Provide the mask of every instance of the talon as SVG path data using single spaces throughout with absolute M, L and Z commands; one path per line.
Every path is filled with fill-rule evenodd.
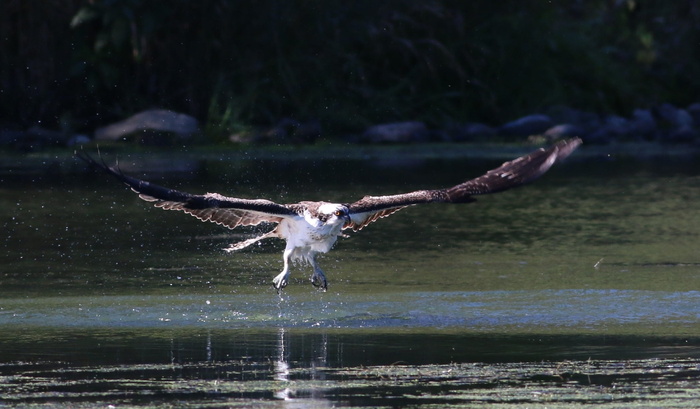
M 311 282 L 314 287 L 322 289 L 324 292 L 327 291 L 327 282 L 325 278 L 326 277 L 319 276 L 315 274 L 311 277 Z
M 276 290 L 277 290 L 278 294 L 283 288 L 287 286 L 288 282 L 289 281 L 285 278 L 287 277 L 281 275 L 281 277 L 279 276 L 274 278 L 273 281 L 273 285 Z

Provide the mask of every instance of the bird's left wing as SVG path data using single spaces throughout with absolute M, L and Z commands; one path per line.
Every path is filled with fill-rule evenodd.
M 210 221 L 233 229 L 238 226 L 256 225 L 264 222 L 277 223 L 283 219 L 297 215 L 292 207 L 279 204 L 263 199 L 245 199 L 226 197 L 216 193 L 208 193 L 204 195 L 195 195 L 160 186 L 125 175 L 117 168 L 108 167 L 104 162 L 99 162 L 80 150 L 75 155 L 93 167 L 100 169 L 110 174 L 127 185 L 145 201 L 153 202 L 155 206 L 167 210 L 179 210 L 191 215 L 203 221 Z
M 546 149 L 542 148 L 526 155 L 505 163 L 481 176 L 450 188 L 430 190 L 422 190 L 403 194 L 384 196 L 367 196 L 360 200 L 349 205 L 349 212 L 350 220 L 343 228 L 351 228 L 356 231 L 361 229 L 368 224 L 408 206 L 417 204 L 438 202 L 447 203 L 468 203 L 476 200 L 473 196 L 504 191 L 530 182 L 541 176 L 554 164 L 570 155 L 582 142 L 578 137 L 568 140 L 561 141 Z

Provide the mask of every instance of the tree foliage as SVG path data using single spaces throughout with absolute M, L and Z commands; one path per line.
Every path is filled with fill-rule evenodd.
M 485 1 L 311 0 L 172 0 L 165 2 L 138 0 L 6 0 L 0 3 L 0 122 L 25 126 L 38 122 L 88 130 L 100 124 L 147 108 L 162 107 L 188 113 L 205 122 L 212 133 L 223 133 L 253 124 L 269 124 L 285 117 L 320 120 L 330 132 L 344 132 L 382 121 L 421 119 L 431 124 L 473 120 L 497 123 L 556 104 L 602 112 L 628 113 L 631 109 L 667 102 L 683 105 L 696 101 L 700 90 L 700 5 L 691 0 L 669 2 L 596 0 L 564 2 Z

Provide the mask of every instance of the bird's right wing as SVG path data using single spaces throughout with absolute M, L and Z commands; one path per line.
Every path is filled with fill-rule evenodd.
M 522 157 L 504 163 L 498 168 L 491 170 L 480 176 L 449 188 L 430 190 L 421 190 L 403 194 L 383 196 L 367 196 L 360 200 L 349 205 L 350 221 L 343 228 L 351 228 L 356 231 L 361 229 L 368 224 L 381 218 L 388 216 L 405 207 L 417 204 L 430 203 L 468 203 L 477 200 L 472 196 L 504 191 L 530 182 L 538 178 L 550 169 L 552 165 L 570 155 L 582 142 L 578 137 L 568 140 L 561 141 L 546 149 L 542 148 Z
M 127 185 L 145 201 L 153 202 L 155 206 L 167 210 L 179 210 L 191 215 L 203 221 L 213 222 L 233 229 L 238 226 L 256 225 L 264 222 L 277 223 L 285 218 L 294 217 L 297 213 L 293 207 L 279 204 L 263 199 L 244 199 L 227 197 L 216 193 L 209 193 L 202 195 L 196 195 L 167 188 L 125 175 L 117 168 L 112 168 L 95 160 L 83 151 L 79 151 L 75 154 L 91 166 L 102 170 L 115 177 Z

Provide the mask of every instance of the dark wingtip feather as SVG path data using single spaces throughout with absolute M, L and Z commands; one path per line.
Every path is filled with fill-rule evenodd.
M 153 184 L 149 182 L 125 175 L 118 167 L 110 167 L 99 154 L 100 162 L 82 150 L 76 152 L 76 156 L 80 159 L 84 161 L 93 168 L 101 170 L 111 175 L 124 183 L 137 193 L 139 193 L 141 198 L 148 201 L 161 200 L 186 202 L 194 197 L 193 195 Z
M 121 179 L 122 174 L 121 171 L 117 171 L 108 166 L 102 157 L 98 149 L 98 156 L 100 160 L 99 162 L 96 160 L 81 148 L 80 150 L 75 150 L 74 153 L 75 156 L 88 164 L 92 168 L 101 170 L 107 173 L 118 177 Z

